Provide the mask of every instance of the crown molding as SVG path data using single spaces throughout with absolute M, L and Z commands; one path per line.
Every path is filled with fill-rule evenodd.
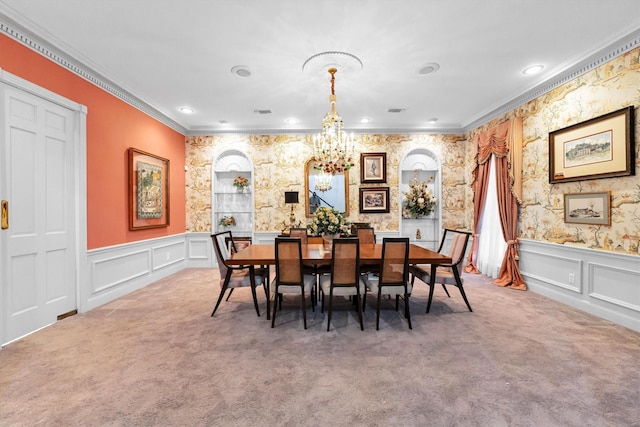
M 106 77 L 42 38 L 8 16 L 2 11 L 0 15 L 0 32 L 15 40 L 141 111 L 176 131 L 186 136 L 218 135 L 225 134 L 269 135 L 284 134 L 310 134 L 318 131 L 298 129 L 265 129 L 225 130 L 202 127 L 187 128 L 159 110 Z M 406 128 L 354 129 L 354 133 L 383 134 L 406 134 L 411 133 L 420 134 L 424 133 L 437 134 L 465 134 L 492 120 L 502 116 L 558 87 L 635 48 L 640 46 L 640 29 L 637 29 L 626 36 L 603 48 L 581 61 L 539 84 L 519 96 L 459 127 L 435 128 Z
M 186 128 L 151 105 L 89 67 L 67 54 L 61 49 L 51 44 L 3 13 L 0 13 L 0 33 L 2 33 L 84 79 L 139 110 L 150 116 L 174 130 L 184 135 L 188 132 Z
M 640 29 L 638 29 L 608 46 L 594 53 L 583 60 L 559 73 L 553 77 L 536 86 L 530 90 L 464 126 L 460 131 L 466 133 L 492 120 L 502 116 L 558 87 L 563 85 L 619 56 L 639 46 L 640 46 Z

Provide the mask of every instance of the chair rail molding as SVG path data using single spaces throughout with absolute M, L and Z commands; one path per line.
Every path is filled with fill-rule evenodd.
M 633 255 L 595 250 L 581 247 L 524 239 L 520 239 L 520 268 L 528 287 L 532 291 L 631 329 L 640 332 L 640 257 Z

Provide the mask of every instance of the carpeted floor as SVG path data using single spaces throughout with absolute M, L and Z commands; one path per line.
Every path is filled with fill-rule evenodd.
M 383 314 L 380 331 L 375 330 L 374 298 L 368 298 L 364 331 L 360 331 L 355 310 L 345 301 L 336 306 L 330 332 L 326 332 L 326 314 L 308 312 L 309 329 L 304 331 L 297 300 L 286 300 L 272 330 L 264 312 L 264 293 L 259 292 L 262 316 L 257 318 L 248 289 L 237 290 L 228 302 L 223 302 L 214 319 L 209 316 L 219 290 L 217 269 L 188 269 L 87 313 L 76 315 L 4 347 L 0 353 L 0 426 L 345 426 L 640 426 L 640 334 L 530 292 L 515 291 L 494 286 L 484 276 L 464 275 L 467 293 L 474 312 L 469 312 L 455 287 L 449 299 L 438 287 L 430 314 L 425 314 L 427 286 L 417 286 L 411 299 L 413 330 L 408 329 L 405 319 L 388 304 Z

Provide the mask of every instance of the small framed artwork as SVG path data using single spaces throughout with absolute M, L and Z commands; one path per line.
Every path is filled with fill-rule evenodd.
M 360 166 L 361 172 L 361 183 L 386 183 L 386 153 L 362 153 L 361 156 Z
M 164 227 L 169 226 L 169 160 L 154 155 L 134 148 L 129 148 L 128 152 L 129 156 L 129 229 L 134 230 Z
M 549 133 L 549 182 L 554 183 L 623 176 L 635 175 L 635 156 L 633 127 L 634 113 L 633 106 L 625 108 L 563 129 L 554 131 Z
M 389 205 L 389 187 L 371 187 L 369 188 L 360 188 L 360 198 L 359 196 L 360 213 L 389 213 L 390 210 Z
M 597 193 L 576 193 L 564 195 L 564 222 L 578 224 L 603 225 L 609 226 L 611 222 L 610 192 L 599 192 Z

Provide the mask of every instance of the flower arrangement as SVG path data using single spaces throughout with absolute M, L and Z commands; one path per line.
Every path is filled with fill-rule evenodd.
M 316 236 L 327 235 L 335 235 L 337 234 L 350 235 L 350 224 L 344 215 L 344 214 L 334 209 L 326 207 L 319 207 L 315 212 L 316 218 L 307 225 L 307 229 L 311 234 Z
M 225 215 L 219 220 L 218 225 L 227 228 L 225 227 L 235 226 L 236 222 L 235 218 L 231 215 Z
M 243 176 L 239 176 L 233 179 L 233 186 L 239 189 L 242 189 L 249 186 L 249 182 L 247 178 Z
M 402 210 L 402 214 L 403 218 L 418 218 L 429 215 L 436 207 L 437 200 L 433 195 L 428 187 L 426 182 L 418 182 L 415 174 L 409 186 L 409 192 L 403 192 L 405 200 Z

